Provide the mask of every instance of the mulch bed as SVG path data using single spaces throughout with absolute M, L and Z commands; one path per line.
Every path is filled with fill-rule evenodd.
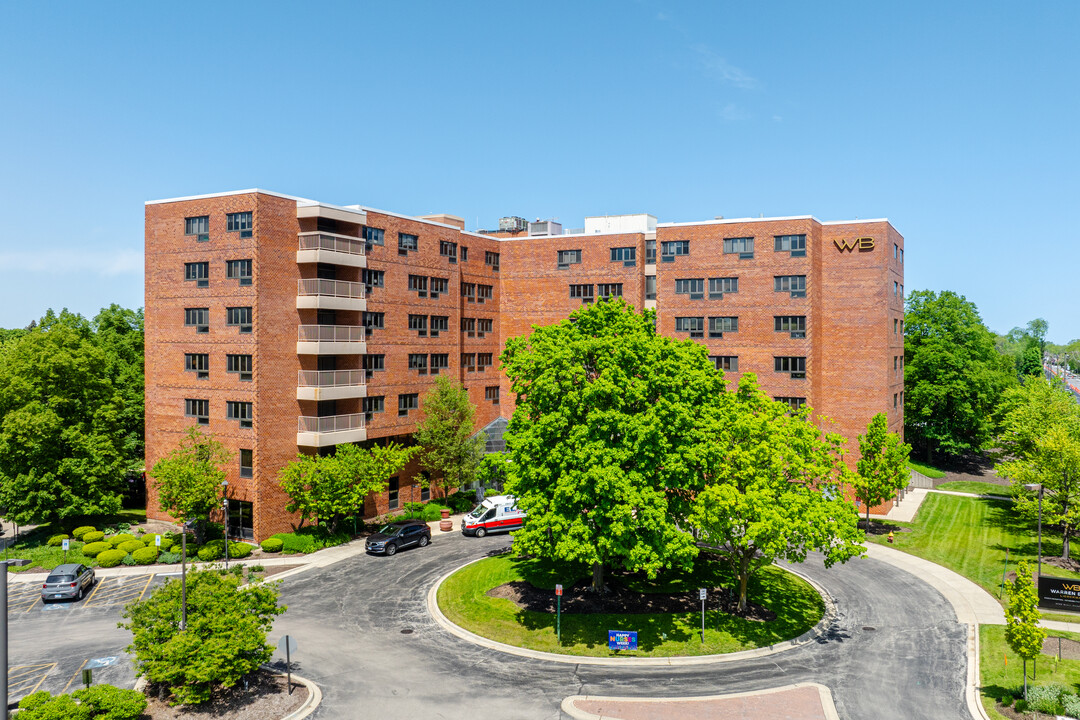
M 562 613 L 650 614 L 698 612 L 702 607 L 697 591 L 674 593 L 640 593 L 632 591 L 610 580 L 603 595 L 592 592 L 590 580 L 582 580 L 572 586 L 565 586 L 562 598 Z M 489 590 L 486 595 L 509 600 L 524 610 L 552 614 L 556 613 L 556 597 L 553 590 L 540 589 L 524 581 L 514 581 Z M 725 588 L 708 588 L 706 610 L 718 610 L 736 616 L 738 596 Z M 775 620 L 777 614 L 759 605 L 749 603 L 747 612 L 741 616 L 748 620 L 763 621 Z
M 264 566 L 265 570 L 261 573 L 261 577 L 265 579 L 269 578 L 277 574 L 299 567 L 303 566 L 303 564 L 288 564 L 284 565 L 280 565 Z
M 935 488 L 946 482 L 957 481 L 971 481 L 995 484 L 1007 488 L 1010 484 L 1008 480 L 997 475 L 994 469 L 995 461 L 986 454 L 980 453 L 966 455 L 958 458 L 943 460 L 944 466 L 939 466 L 945 473 L 945 477 L 933 481 Z
M 142 718 L 152 720 L 273 720 L 282 718 L 296 709 L 307 699 L 308 689 L 294 680 L 292 694 L 288 694 L 285 677 L 259 671 L 249 678 L 248 689 L 241 682 L 235 687 L 216 694 L 209 703 L 199 707 L 171 706 L 165 701 L 158 700 L 156 689 L 151 686 L 147 688 L 148 706 Z

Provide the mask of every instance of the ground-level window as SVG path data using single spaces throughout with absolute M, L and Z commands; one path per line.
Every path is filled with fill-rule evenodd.
M 253 523 L 253 503 L 239 500 L 228 499 L 229 519 L 229 537 L 238 537 L 244 540 L 254 540 Z
M 390 478 L 388 486 L 388 506 L 391 510 L 399 508 L 399 478 Z

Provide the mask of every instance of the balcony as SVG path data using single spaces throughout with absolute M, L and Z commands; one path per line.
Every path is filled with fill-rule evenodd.
M 302 416 L 298 418 L 297 445 L 301 447 L 323 447 L 346 443 L 359 442 L 366 440 L 365 416 L 361 413 L 353 414 L 318 417 Z
M 328 309 L 358 311 L 366 311 L 365 287 L 362 283 L 315 278 L 298 280 L 298 286 L 297 309 Z
M 367 396 L 366 387 L 366 372 L 361 370 L 311 371 L 302 370 L 298 372 L 297 399 L 314 401 L 356 398 L 362 398 Z
M 299 329 L 297 347 L 297 354 L 362 354 L 366 352 L 365 332 L 362 326 L 314 325 L 300 325 Z
M 307 232 L 298 234 L 299 242 L 299 248 L 297 252 L 297 263 L 328 263 L 363 268 L 367 266 L 366 257 L 366 244 L 364 240 L 359 238 L 323 232 Z

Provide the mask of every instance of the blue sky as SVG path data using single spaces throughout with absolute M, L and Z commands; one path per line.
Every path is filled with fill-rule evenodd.
M 0 1 L 5 36 L 0 46 L 0 208 L 8 220 L 0 236 L 0 327 L 24 326 L 52 306 L 91 315 L 108 303 L 142 306 L 143 202 L 148 199 L 257 187 L 343 204 L 357 203 L 410 214 L 449 212 L 466 218 L 469 229 L 495 227 L 500 216 L 555 217 L 576 228 L 586 215 L 650 212 L 663 221 L 810 213 L 823 220 L 888 217 L 906 238 L 906 289 L 956 290 L 977 304 L 986 323 L 999 333 L 1043 316 L 1056 343 L 1078 338 L 1075 231 L 1068 220 L 1080 194 L 1080 145 L 1077 141 L 1080 3 L 653 2 L 331 3 L 211 2 L 155 3 L 37 3 Z

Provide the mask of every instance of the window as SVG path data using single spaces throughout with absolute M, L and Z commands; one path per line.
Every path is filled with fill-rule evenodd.
M 777 332 L 788 332 L 792 338 L 806 338 L 806 316 L 774 316 L 774 330 Z
M 240 333 L 252 333 L 252 307 L 231 307 L 227 309 L 227 326 L 238 326 Z
M 699 338 L 704 337 L 704 317 L 676 317 L 675 332 L 688 332 L 692 338 Z
M 806 275 L 794 275 L 792 276 L 774 276 L 774 290 L 777 292 L 790 292 L 791 297 L 805 297 L 806 287 Z
M 425 470 L 424 476 L 426 480 L 425 483 L 421 485 L 420 502 L 428 502 L 430 499 L 430 494 L 431 490 L 430 485 L 430 480 Z
M 898 393 L 894 393 L 893 396 L 893 407 L 894 409 L 898 408 Z
M 557 269 L 566 269 L 572 264 L 580 264 L 582 261 L 582 251 L 579 249 L 575 250 L 559 250 L 557 253 Z
M 399 505 L 399 478 L 391 478 L 388 482 L 388 509 L 397 509 Z
M 661 243 L 661 258 L 662 262 L 673 262 L 676 256 L 689 254 L 689 241 L 665 241 Z
M 749 259 L 754 257 L 754 237 L 742 237 L 740 238 L 725 238 L 723 242 L 723 254 L 738 254 L 740 259 Z
M 365 328 L 365 334 L 372 334 L 374 329 L 385 329 L 385 312 L 372 312 L 366 311 L 362 313 L 362 324 Z
M 239 477 L 244 478 L 249 478 L 253 477 L 253 451 L 250 449 L 239 449 Z
M 471 372 L 476 371 L 476 353 L 461 353 L 461 364 L 464 370 Z
M 203 288 L 209 286 L 209 262 L 196 262 L 194 263 L 185 263 L 185 281 L 194 281 L 197 287 Z
M 209 308 L 185 308 L 185 326 L 190 326 L 195 327 L 197 333 L 207 333 L 209 330 Z
M 227 214 L 227 232 L 239 232 L 241 238 L 248 238 L 252 237 L 253 227 L 253 221 L 252 212 L 231 213 Z
M 724 316 L 722 317 L 709 317 L 709 338 L 723 338 L 725 332 L 738 332 L 738 316 Z
M 419 408 L 418 393 L 412 393 L 410 394 L 400 394 L 398 397 L 399 402 L 398 413 L 399 417 L 407 416 L 410 410 L 415 410 Z
M 899 250 L 898 246 L 899 245 L 894 243 L 894 259 L 898 259 Z
M 430 337 L 434 338 L 439 336 L 439 332 L 447 332 L 449 325 L 449 316 L 430 316 Z
M 775 245 L 774 250 L 777 252 L 790 252 L 792 257 L 804 257 L 806 254 L 806 238 L 805 234 L 799 234 L 795 235 L 782 235 L 774 237 Z
M 894 295 L 895 297 L 898 293 L 898 289 L 899 285 L 897 281 L 894 281 Z
M 468 246 L 460 246 L 460 259 L 463 263 L 468 261 Z
M 418 296 L 422 298 L 427 296 L 428 278 L 424 276 L 412 275 L 408 275 L 408 290 L 417 292 Z
M 900 398 L 900 407 L 903 408 L 904 404 L 904 391 L 899 392 Z
M 738 372 L 738 356 L 710 356 L 710 360 L 712 360 L 717 370 L 732 372 Z
M 899 260 L 901 264 L 904 262 L 904 250 L 902 247 L 899 251 Z
M 490 402 L 495 405 L 499 404 L 499 386 L 489 386 L 485 388 L 485 400 Z
M 805 378 L 805 357 L 774 357 L 774 368 L 775 372 L 790 373 L 792 378 Z
M 248 381 L 252 380 L 252 355 L 248 354 L 227 354 L 227 372 L 232 373 L 238 373 L 240 381 Z
M 375 287 L 384 287 L 384 271 L 380 270 L 370 270 L 366 268 L 362 270 L 362 282 L 366 285 L 368 290 Z
M 500 264 L 500 254 L 496 252 L 485 251 L 485 265 L 491 266 L 493 270 L 499 270 Z
M 476 287 L 476 283 L 469 283 L 461 282 L 461 293 L 463 298 L 469 302 L 475 302 Z
M 476 319 L 472 318 L 463 318 L 461 320 L 461 332 L 466 333 L 468 337 L 475 337 Z
M 196 236 L 197 241 L 202 242 L 209 241 L 209 216 L 185 217 L 185 235 L 192 236 Z
M 588 303 L 594 301 L 594 286 L 591 284 L 574 284 L 569 286 L 569 296 L 573 299 L 581 299 L 582 303 Z
M 645 277 L 645 300 L 656 300 L 656 276 L 650 275 Z
M 493 286 L 480 284 L 477 287 L 477 302 L 482 303 L 493 298 Z
M 249 402 L 228 401 L 226 404 L 226 415 L 227 419 L 239 421 L 239 427 L 244 428 L 252 428 L 253 404 Z
M 428 365 L 428 358 L 427 354 L 408 354 L 408 370 L 417 370 L 419 375 L 427 375 Z
M 430 296 L 433 299 L 437 299 L 442 294 L 448 294 L 449 280 L 444 278 L 439 278 L 431 277 L 430 282 L 431 289 Z
M 492 353 L 477 353 L 477 361 L 478 371 L 482 372 L 484 368 L 488 368 L 492 366 Z
M 636 247 L 619 247 L 610 249 L 610 254 L 611 262 L 623 262 L 625 267 L 631 267 L 636 265 Z
M 440 370 L 444 370 L 449 369 L 449 354 L 431 354 L 429 359 L 431 374 L 439 374 Z
M 363 357 L 363 367 L 368 378 L 372 377 L 373 373 L 377 371 L 385 371 L 385 354 L 368 354 Z
M 477 337 L 483 338 L 488 333 L 493 332 L 493 320 L 481 318 L 482 319 L 478 319 L 477 333 Z
M 365 415 L 365 421 L 371 421 L 374 413 L 384 413 L 384 396 L 370 396 L 362 399 L 362 411 Z
M 656 239 L 645 240 L 645 264 L 656 264 Z
M 457 244 L 449 241 L 440 241 L 440 255 L 448 258 L 450 263 L 457 263 Z
M 894 335 L 897 334 L 898 326 L 898 321 L 899 320 L 894 318 Z
M 423 315 L 416 315 L 410 314 L 408 317 L 408 327 L 410 331 L 416 331 L 419 337 L 427 337 L 427 316 Z
M 902 335 L 904 334 L 904 320 L 900 320 L 899 327 L 901 336 Z
M 248 286 L 252 285 L 252 259 L 245 259 L 243 260 L 232 260 L 226 261 L 227 278 L 239 280 L 239 286 Z
M 621 297 L 622 295 L 623 283 L 602 283 L 597 285 L 597 294 L 601 300 L 604 300 L 615 297 Z
M 777 402 L 788 404 L 792 411 L 796 412 L 802 409 L 806 405 L 806 401 L 805 397 L 793 397 L 780 396 L 772 398 Z
M 904 288 L 902 284 L 899 287 L 899 294 L 901 299 L 903 299 L 904 295 Z
M 384 245 L 384 230 L 382 229 L 371 227 L 364 227 L 364 237 L 366 244 L 382 246 Z
M 898 360 L 898 356 L 894 356 L 894 373 L 898 371 L 899 365 Z
M 690 295 L 690 299 L 703 299 L 704 295 L 704 278 L 696 278 L 692 279 L 675 279 L 675 294 L 686 294 Z
M 185 416 L 194 418 L 199 425 L 209 425 L 209 400 L 203 399 L 185 399 Z
M 199 379 L 204 379 L 209 377 L 209 354 L 185 354 L 185 371 L 194 372 Z
M 409 251 L 418 251 L 418 236 L 404 233 L 399 233 L 399 255 L 407 255 Z

